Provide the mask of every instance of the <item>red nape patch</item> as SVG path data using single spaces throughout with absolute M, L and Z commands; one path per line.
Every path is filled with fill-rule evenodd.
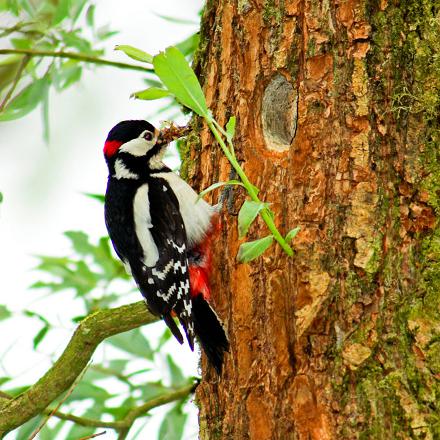
M 113 140 L 114 141 L 106 141 L 104 147 L 103 151 L 105 155 L 105 156 L 110 157 L 114 155 L 122 144 L 122 142 Z

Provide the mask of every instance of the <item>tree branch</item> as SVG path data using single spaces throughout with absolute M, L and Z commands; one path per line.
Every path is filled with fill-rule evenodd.
M 11 97 L 21 78 L 23 72 L 30 59 L 30 55 L 25 55 L 22 60 L 19 66 L 12 85 L 0 105 L 0 112 L 2 112 Z
M 148 312 L 144 302 L 140 301 L 136 303 L 109 310 L 100 310 L 88 316 L 81 322 L 61 356 L 39 381 L 22 394 L 11 400 L 6 401 L 0 400 L 0 438 L 8 432 L 16 428 L 40 413 L 44 412 L 45 408 L 63 392 L 69 388 L 90 360 L 96 348 L 105 338 L 157 321 L 159 319 Z
M 123 419 L 111 422 L 103 421 L 96 419 L 91 419 L 86 417 L 74 415 L 51 409 L 44 409 L 44 414 L 56 417 L 62 420 L 70 421 L 76 424 L 87 427 L 106 428 L 114 429 L 125 436 L 137 418 L 147 416 L 149 411 L 154 408 L 167 404 L 174 401 L 182 399 L 194 392 L 199 382 L 194 382 L 176 389 L 171 390 L 167 393 L 159 396 L 139 406 L 130 409 Z M 14 399 L 6 393 L 1 393 L 5 399 Z
M 0 55 L 5 54 L 18 54 L 27 55 L 33 57 L 43 57 L 62 58 L 66 58 L 99 65 L 105 65 L 123 69 L 135 70 L 146 72 L 154 72 L 153 68 L 144 67 L 144 66 L 120 62 L 112 61 L 104 59 L 81 53 L 62 51 L 51 51 L 27 49 L 0 49 Z
M 167 393 L 159 396 L 139 406 L 130 409 L 124 418 L 120 420 L 111 422 L 102 421 L 97 419 L 90 419 L 85 417 L 72 415 L 57 411 L 53 415 L 60 419 L 71 421 L 79 425 L 90 427 L 110 428 L 119 431 L 129 429 L 137 418 L 145 416 L 152 409 L 183 398 L 187 396 L 195 390 L 197 383 L 191 383 L 177 389 L 171 390 Z

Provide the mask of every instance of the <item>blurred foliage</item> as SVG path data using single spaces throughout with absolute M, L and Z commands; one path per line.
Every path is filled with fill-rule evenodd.
M 89 419 L 121 420 L 132 408 L 194 382 L 194 378 L 186 377 L 170 355 L 161 353 L 163 346 L 171 337 L 170 331 L 164 325 L 165 331 L 156 343 L 150 342 L 142 329 L 137 329 L 110 337 L 103 344 L 106 355 L 102 361 L 92 363 L 81 380 L 61 406 L 60 411 L 82 416 Z M 113 257 L 107 237 L 102 237 L 96 244 L 91 242 L 86 233 L 79 231 L 69 231 L 64 234 L 71 241 L 72 254 L 60 257 L 40 256 L 37 268 L 41 275 L 51 281 L 38 281 L 31 286 L 35 289 L 44 289 L 48 294 L 60 296 L 69 291 L 74 291 L 78 301 L 82 301 L 85 316 L 99 308 L 116 306 L 134 288 L 130 277 L 126 274 L 121 262 Z M 53 416 L 50 424 L 46 424 L 39 434 L 39 438 L 52 438 L 77 439 L 99 432 L 100 428 L 93 428 L 59 419 Z M 182 409 L 187 399 L 183 399 L 164 415 L 158 438 L 175 440 L 181 439 L 187 416 Z M 30 310 L 24 310 L 22 315 L 35 320 L 38 324 L 33 341 L 35 350 L 49 334 L 57 328 L 43 315 Z M 36 417 L 18 429 L 16 439 L 25 440 L 42 423 L 43 417 Z M 0 377 L 0 387 L 12 397 L 19 394 L 29 387 L 8 388 L 9 377 Z M 12 319 L 15 315 L 5 306 L 0 304 L 0 320 Z M 73 324 L 77 322 L 83 317 L 72 317 Z M 84 402 L 79 411 L 75 405 L 79 402 Z M 58 434 L 62 428 L 65 435 Z M 61 304 L 64 298 L 58 298 Z M 138 368 L 140 359 L 142 368 Z M 137 434 L 142 437 L 142 430 Z
M 89 0 L 0 0 L 0 12 L 10 24 L 0 28 L 0 49 L 12 49 L 18 53 L 0 54 L 0 122 L 21 118 L 40 106 L 42 112 L 45 140 L 49 135 L 49 89 L 61 92 L 80 81 L 85 67 L 99 67 L 104 55 L 104 41 L 118 33 L 107 26 L 97 27 L 95 23 L 96 2 Z M 171 356 L 163 354 L 162 349 L 171 336 L 167 327 L 160 338 L 153 343 L 142 328 L 111 337 L 102 343 L 105 356 L 91 364 L 71 394 L 52 405 L 61 404 L 59 411 L 90 419 L 113 421 L 120 420 L 133 408 L 192 383 L 195 379 L 186 377 Z M 68 231 L 64 233 L 71 245 L 71 254 L 63 256 L 37 256 L 38 280 L 31 287 L 35 290 L 54 297 L 62 305 L 69 293 L 74 293 L 75 300 L 81 303 L 83 311 L 80 316 L 71 316 L 72 328 L 85 316 L 101 308 L 109 308 L 128 300 L 129 295 L 137 290 L 120 261 L 114 258 L 108 237 L 92 241 L 84 231 Z M 0 322 L 12 319 L 19 315 L 35 321 L 34 350 L 39 349 L 60 327 L 45 314 L 34 310 L 12 311 L 5 305 L 0 305 Z M 102 428 L 91 428 L 52 416 L 38 434 L 39 439 L 79 439 L 102 431 Z M 184 408 L 187 397 L 177 401 L 164 416 L 158 434 L 159 439 L 180 440 L 188 417 Z M 28 439 L 47 417 L 42 415 L 29 421 L 14 432 L 17 440 Z M 13 379 L 0 371 L 0 388 L 14 397 L 30 386 L 10 387 Z M 197 32 L 176 45 L 190 59 L 198 44 Z M 149 73 L 147 68 L 144 80 L 149 87 L 158 83 L 153 71 Z M 178 106 L 170 99 L 158 111 L 157 115 Z M 130 438 L 144 438 L 149 426 L 131 434 Z M 162 17 L 176 24 L 186 24 L 185 20 L 172 17 Z M 86 194 L 102 203 L 104 196 L 97 194 Z M 72 53 L 85 59 L 68 58 Z M 67 56 L 50 56 L 61 52 Z M 0 202 L 4 198 L 0 192 Z
M 80 80 L 85 66 L 100 65 L 104 55 L 103 42 L 118 33 L 107 26 L 97 27 L 95 23 L 95 2 L 88 0 L 49 0 L 41 1 L 19 0 L 0 0 L 0 13 L 6 14 L 13 24 L 0 28 L 0 38 L 8 42 L 8 47 L 18 53 L 0 54 L 0 122 L 13 120 L 23 117 L 41 105 L 45 141 L 49 139 L 49 122 L 48 115 L 50 86 L 60 93 Z M 200 40 L 197 32 L 176 45 L 186 56 L 192 56 Z M 155 83 L 154 72 L 145 69 L 146 83 L 151 86 Z M 170 109 L 174 104 L 171 100 L 159 109 L 158 114 Z M 175 23 L 183 22 L 174 17 L 161 17 L 166 20 Z
M 6 37 L 10 47 L 21 50 L 44 51 L 72 51 L 95 57 L 103 56 L 104 50 L 99 46 L 102 42 L 117 33 L 106 26 L 96 28 L 94 19 L 95 3 L 86 0 L 32 1 L 26 0 L 0 0 L 0 12 L 4 12 L 13 24 L 7 27 L 0 28 L 0 37 Z M 0 58 L 0 88 L 2 92 L 0 108 L 0 121 L 7 121 L 23 117 L 41 104 L 46 139 L 48 135 L 48 123 L 49 87 L 53 86 L 58 92 L 64 90 L 81 79 L 84 63 L 73 59 L 33 57 L 20 54 L 11 54 Z

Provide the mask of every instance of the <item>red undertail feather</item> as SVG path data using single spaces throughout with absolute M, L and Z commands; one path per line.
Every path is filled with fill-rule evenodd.
M 209 233 L 201 244 L 191 250 L 189 262 L 190 288 L 193 314 L 194 330 L 210 362 L 214 367 L 219 375 L 221 373 L 223 362 L 224 352 L 229 350 L 229 343 L 222 324 L 215 312 L 209 304 L 210 296 L 210 291 L 209 282 L 212 266 L 212 258 L 211 247 L 220 228 L 217 215 L 211 225 L 211 229 Z

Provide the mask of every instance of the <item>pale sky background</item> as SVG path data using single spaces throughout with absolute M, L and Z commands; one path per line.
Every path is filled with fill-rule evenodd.
M 18 379 L 12 385 L 17 385 L 35 382 L 48 368 L 48 355 L 55 345 L 61 352 L 73 329 L 70 319 L 75 312 L 82 313 L 65 292 L 58 298 L 56 294 L 42 299 L 42 292 L 28 290 L 28 286 L 38 280 L 39 274 L 32 270 L 38 261 L 31 255 L 66 255 L 70 253 L 69 241 L 61 234 L 67 230 L 84 230 L 94 239 L 107 234 L 104 223 L 102 205 L 82 195 L 83 192 L 105 193 L 107 170 L 102 154 L 103 143 L 109 130 L 118 122 L 125 119 L 145 118 L 154 113 L 159 104 L 128 99 L 132 92 L 145 88 L 141 73 L 105 67 L 96 67 L 92 69 L 85 69 L 80 83 L 59 94 L 51 90 L 50 106 L 51 137 L 49 146 L 43 143 L 41 118 L 39 108 L 23 119 L 0 124 L 0 189 L 5 199 L 0 206 L 0 272 L 1 280 L 0 303 L 17 312 L 24 308 L 43 312 L 61 327 L 57 336 L 50 336 L 40 345 L 38 354 L 32 353 L 32 339 L 36 332 L 37 321 L 19 317 L 0 323 L 0 377 L 7 372 Z M 122 53 L 110 50 L 117 44 L 130 44 L 153 54 L 189 36 L 198 29 L 198 25 L 176 25 L 159 18 L 155 13 L 197 21 L 203 0 L 128 0 L 102 0 L 97 2 L 95 17 L 98 26 L 108 24 L 112 30 L 121 32 L 106 43 L 109 52 L 106 58 L 127 62 L 134 62 Z M 186 374 L 197 375 L 198 355 L 173 340 L 166 345 Z M 187 440 L 197 438 L 197 412 L 193 407 L 185 436 Z M 146 430 L 151 436 L 140 435 L 140 439 L 157 438 L 153 434 L 161 421 L 152 419 Z M 111 440 L 117 438 L 108 432 L 101 439 Z M 161 323 L 152 332 L 161 333 L 165 325 Z M 7 25 L 8 21 L 0 13 L 0 25 Z M 148 120 L 158 127 L 160 116 Z M 12 433 L 5 438 L 12 440 L 16 437 Z

